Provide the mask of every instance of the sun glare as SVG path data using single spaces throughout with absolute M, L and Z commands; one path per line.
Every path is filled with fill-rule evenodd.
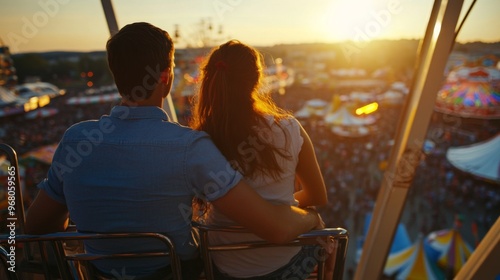
M 387 25 L 390 19 L 390 15 L 389 11 L 379 10 L 375 9 L 374 0 L 352 0 L 350 1 L 333 1 L 325 11 L 325 19 L 322 26 L 325 36 L 332 41 L 342 41 L 346 40 L 359 41 L 368 41 L 377 38 L 382 32 L 383 27 Z

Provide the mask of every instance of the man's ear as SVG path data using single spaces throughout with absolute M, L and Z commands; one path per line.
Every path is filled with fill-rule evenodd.
M 167 85 L 170 81 L 171 77 L 171 73 L 170 68 L 167 68 L 161 73 L 160 78 L 160 82 L 163 84 Z

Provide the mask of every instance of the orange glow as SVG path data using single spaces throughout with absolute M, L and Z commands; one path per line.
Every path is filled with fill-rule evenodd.
M 374 102 L 359 108 L 355 111 L 357 115 L 367 114 L 365 115 L 367 115 L 376 111 L 377 111 L 378 107 L 378 103 L 376 102 Z
M 93 86 L 93 82 L 92 81 L 88 81 L 87 84 L 88 87 L 92 87 Z
M 93 77 L 93 72 L 91 71 L 90 70 L 87 74 L 88 77 Z
M 43 95 L 45 96 L 40 96 L 38 99 L 38 107 L 40 107 L 40 108 L 45 106 L 49 104 L 50 102 L 50 97 L 47 95 Z
M 24 111 L 26 112 L 34 110 L 38 108 L 38 97 L 31 97 L 24 105 Z

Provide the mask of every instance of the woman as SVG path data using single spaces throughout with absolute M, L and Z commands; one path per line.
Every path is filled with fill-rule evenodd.
M 191 126 L 195 129 L 207 132 L 225 157 L 232 163 L 233 167 L 243 174 L 247 182 L 264 198 L 275 203 L 294 205 L 301 207 L 325 205 L 327 201 L 326 190 L 310 138 L 295 118 L 276 106 L 269 96 L 261 92 L 263 83 L 263 56 L 255 49 L 236 40 L 232 40 L 212 50 L 201 68 L 201 85 L 194 106 Z M 285 247 L 231 252 L 219 252 L 212 255 L 218 279 L 233 277 L 237 278 L 260 277 L 264 279 L 280 278 L 284 276 L 306 277 L 314 268 L 315 264 L 307 261 L 312 259 L 314 247 L 303 248 L 291 247 Z M 254 240 L 260 239 L 252 234 L 219 233 L 210 234 L 210 243 L 215 244 Z M 235 224 L 214 209 L 209 207 L 207 215 L 207 223 L 225 226 Z M 301 189 L 295 192 L 294 186 L 297 179 Z

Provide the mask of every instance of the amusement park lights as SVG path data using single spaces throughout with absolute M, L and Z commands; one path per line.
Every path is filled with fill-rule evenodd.
M 357 109 L 356 109 L 355 113 L 358 115 L 366 114 L 367 115 L 376 111 L 377 111 L 378 107 L 378 103 L 376 102 L 374 102 L 364 106 Z

